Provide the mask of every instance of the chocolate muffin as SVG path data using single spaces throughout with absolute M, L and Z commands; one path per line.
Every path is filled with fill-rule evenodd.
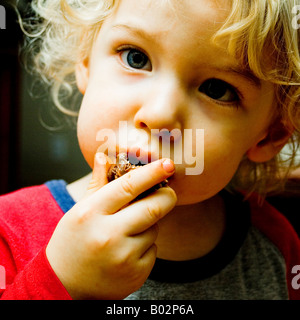
M 117 155 L 116 164 L 113 164 L 110 168 L 107 175 L 108 179 L 109 183 L 110 182 L 122 176 L 128 172 L 137 168 L 143 165 L 144 164 L 137 165 L 131 164 L 128 158 L 126 153 L 121 153 Z M 165 180 L 160 183 L 154 186 L 137 197 L 138 200 L 138 198 L 142 198 L 160 188 L 163 187 L 167 186 L 169 180 Z

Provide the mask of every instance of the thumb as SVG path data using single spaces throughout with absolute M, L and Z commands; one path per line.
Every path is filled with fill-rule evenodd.
M 86 194 L 87 196 L 94 193 L 108 183 L 107 174 L 112 162 L 104 153 L 97 152 L 95 155 L 94 162 L 94 166 L 92 174 L 92 178 L 90 182 L 89 183 Z

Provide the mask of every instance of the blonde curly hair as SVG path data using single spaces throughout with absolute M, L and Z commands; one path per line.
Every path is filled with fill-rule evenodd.
M 295 130 L 289 142 L 289 154 L 280 153 L 271 160 L 265 163 L 254 163 L 245 157 L 240 166 L 238 171 L 231 184 L 235 189 L 240 188 L 250 191 L 265 193 L 277 190 L 282 187 L 289 170 L 296 165 L 295 157 L 300 139 L 300 85 L 299 30 L 293 26 L 292 22 L 295 17 L 293 9 L 296 5 L 300 5 L 300 0 L 254 0 L 248 1 L 230 0 L 231 8 L 227 19 L 212 40 L 219 45 L 226 47 L 229 54 L 233 55 L 244 69 L 250 70 L 260 79 L 268 81 L 275 85 L 277 101 L 276 117 L 277 126 L 274 125 L 274 137 L 279 123 L 283 129 L 287 124 Z M 32 58 L 34 65 L 33 70 L 37 72 L 51 89 L 51 93 L 54 103 L 61 112 L 73 117 L 77 117 L 79 103 L 67 108 L 63 105 L 62 101 L 78 92 L 75 80 L 75 66 L 79 59 L 85 59 L 89 54 L 96 35 L 106 17 L 113 11 L 119 0 L 32 0 L 33 16 L 29 19 L 22 19 L 22 27 L 27 36 L 25 48 Z

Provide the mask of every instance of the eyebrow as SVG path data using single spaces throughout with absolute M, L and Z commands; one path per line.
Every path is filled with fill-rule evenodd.
M 261 88 L 261 82 L 259 78 L 255 76 L 255 75 L 251 70 L 247 69 L 240 68 L 235 66 L 231 67 L 220 68 L 212 65 L 206 65 L 206 67 L 210 67 L 221 73 L 224 73 L 222 72 L 233 74 L 237 76 L 242 77 L 253 85 L 258 88 Z M 112 29 L 118 29 L 122 30 L 123 29 L 127 32 L 134 34 L 142 38 L 144 38 L 158 44 L 155 40 L 155 38 L 159 38 L 160 35 L 164 33 L 163 31 L 151 32 L 147 32 L 140 28 L 135 26 L 131 26 L 123 23 L 120 24 L 112 25 Z
M 154 39 L 157 38 L 164 33 L 164 31 L 158 30 L 154 32 L 152 31 L 147 32 L 140 28 L 135 26 L 131 26 L 126 24 L 121 23 L 123 24 L 117 24 L 112 26 L 112 28 L 113 30 L 118 29 L 122 30 L 123 29 L 127 32 L 134 34 L 142 38 L 144 38 L 155 42 Z
M 252 83 L 255 87 L 260 88 L 261 88 L 261 80 L 257 77 L 255 75 L 251 70 L 239 68 L 233 67 L 229 67 L 231 68 L 220 69 L 221 72 L 222 70 L 228 73 L 232 73 L 238 75 L 236 76 L 241 76 L 247 80 L 248 81 Z

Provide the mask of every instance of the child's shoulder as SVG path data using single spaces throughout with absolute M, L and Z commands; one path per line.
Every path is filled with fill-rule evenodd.
M 63 216 L 63 211 L 54 197 L 51 188 L 57 189 L 59 192 L 59 187 L 63 187 L 62 183 L 54 183 L 50 181 L 44 184 L 28 187 L 0 196 L 0 241 L 2 260 L 6 261 L 8 270 L 11 263 L 22 269 L 48 242 L 59 221 Z
M 34 207 L 44 202 L 49 196 L 49 191 L 46 185 L 42 183 L 42 185 L 31 186 L 22 188 L 0 196 L 0 212 L 6 209 L 15 210 L 19 211 L 19 210 L 23 211 L 27 206 Z
M 14 209 L 24 211 L 25 207 L 29 206 L 32 208 L 43 205 L 45 202 L 49 202 L 49 198 L 50 194 L 46 184 L 37 185 L 26 187 L 20 189 L 0 196 L 0 212 L 5 208 L 12 210 Z
M 276 207 L 268 201 L 263 201 L 261 204 L 258 197 L 255 193 L 249 197 L 248 201 L 250 205 L 251 212 L 251 216 L 252 224 L 269 238 L 273 241 L 279 244 L 286 240 L 298 241 L 299 243 L 299 238 L 295 229 L 285 215 L 280 210 L 276 205 Z M 293 209 L 296 210 L 296 208 Z
M 0 196 L 0 223 L 6 225 L 6 227 L 20 225 L 20 227 L 25 224 L 33 227 L 39 223 L 44 223 L 45 219 L 49 223 L 56 223 L 63 216 L 63 212 L 46 182 L 45 184 L 27 187 Z
M 294 228 L 288 219 L 272 205 L 266 201 L 265 201 L 260 205 L 257 200 L 257 196 L 254 194 L 248 199 L 250 204 L 252 225 L 258 229 L 279 251 L 283 257 L 285 262 L 286 274 L 290 298 L 297 297 L 299 300 L 299 295 L 298 291 L 291 287 L 295 274 L 293 274 L 293 268 L 300 265 L 300 240 L 298 235 Z

